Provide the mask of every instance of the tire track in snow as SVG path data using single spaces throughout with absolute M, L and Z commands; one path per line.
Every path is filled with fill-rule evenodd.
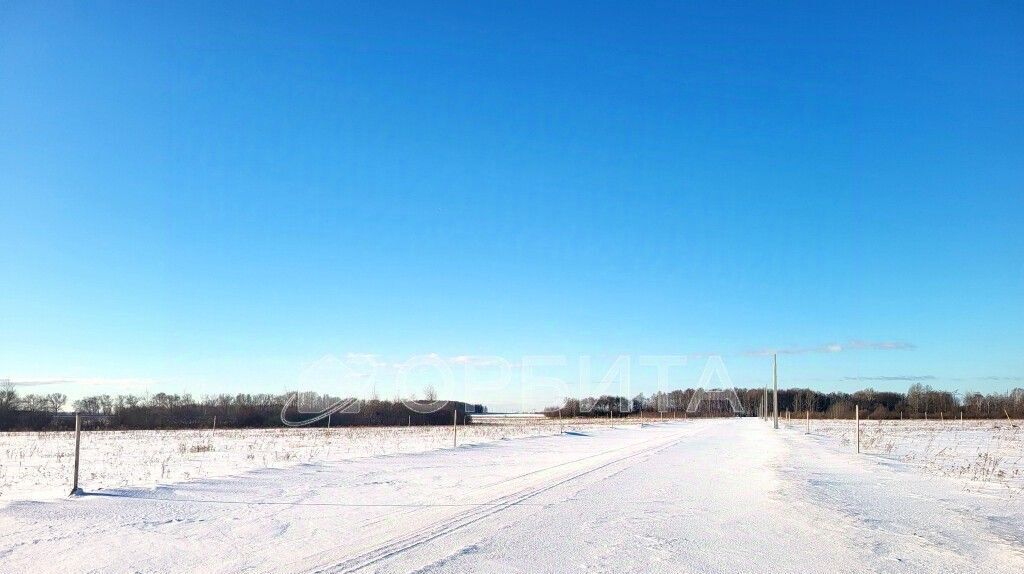
M 562 467 L 609 455 L 623 450 L 635 448 L 639 445 L 645 445 L 660 439 L 654 438 L 634 444 L 630 444 L 563 462 L 504 478 L 473 489 L 467 493 L 462 494 L 472 496 L 479 495 L 498 486 Z M 444 504 L 408 504 L 409 508 L 374 518 L 360 524 L 360 527 L 373 526 L 399 517 L 418 513 L 435 506 L 462 506 L 466 507 L 485 506 L 494 506 L 500 504 L 493 501 L 482 503 Z
M 297 571 L 312 574 L 332 574 L 356 572 L 384 561 L 398 557 L 406 552 L 459 531 L 508 509 L 521 504 L 533 497 L 598 471 L 640 456 L 649 455 L 671 447 L 696 434 L 692 432 L 682 432 L 666 440 L 658 438 L 643 442 L 640 447 L 657 440 L 655 445 L 621 456 L 548 483 L 542 482 L 532 484 L 512 493 L 504 495 L 464 513 L 448 517 L 394 538 L 367 551 L 326 566 L 312 567 L 300 567 Z M 579 459 L 528 472 L 522 475 L 501 481 L 488 486 L 496 485 L 576 463 L 584 462 L 629 448 L 635 448 L 639 445 L 628 445 Z M 317 559 L 338 549 L 332 548 L 304 557 L 301 561 L 306 562 Z

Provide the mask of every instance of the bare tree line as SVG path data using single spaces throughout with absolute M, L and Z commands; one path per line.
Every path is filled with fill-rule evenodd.
M 805 388 L 780 389 L 778 400 L 780 412 L 809 413 L 816 418 L 853 418 L 857 406 L 863 417 L 875 419 L 956 418 L 960 416 L 971 419 L 1011 418 L 1015 419 L 1024 418 L 1024 389 L 1016 388 L 1010 391 L 987 393 L 973 392 L 961 393 L 934 389 L 927 385 L 913 384 L 906 393 L 874 390 L 870 388 L 851 393 L 839 392 L 823 392 Z M 639 394 L 631 399 L 623 396 L 602 395 L 598 397 L 566 398 L 561 406 L 554 406 L 544 411 L 550 416 L 577 417 L 594 416 L 613 417 L 640 413 L 683 413 L 697 390 L 691 388 L 657 393 L 650 395 Z M 764 398 L 764 388 L 738 388 L 736 392 L 747 416 L 757 416 Z M 702 401 L 696 411 L 686 416 L 734 416 L 733 411 L 725 401 Z
M 196 399 L 188 394 L 157 393 L 145 396 L 127 394 L 86 396 L 71 403 L 71 411 L 104 417 L 99 424 L 109 428 L 138 429 L 203 428 L 211 425 L 215 416 L 220 427 L 254 428 L 282 426 L 281 413 L 291 396 L 299 399 L 290 407 L 295 418 L 309 412 L 318 412 L 342 403 L 351 405 L 341 414 L 318 422 L 314 426 L 338 425 L 353 426 L 417 424 L 451 424 L 453 408 L 462 414 L 476 412 L 479 407 L 454 401 L 440 411 L 423 414 L 411 411 L 401 399 L 381 400 L 374 395 L 368 400 L 347 399 L 312 393 L 210 395 Z M 779 412 L 809 413 L 816 418 L 853 418 L 855 407 L 860 407 L 861 416 L 868 419 L 933 418 L 1024 418 L 1024 389 L 990 393 L 968 392 L 963 394 L 934 389 L 927 385 L 914 384 L 904 393 L 866 389 L 852 393 L 836 392 L 825 393 L 807 388 L 779 390 Z M 568 398 L 560 405 L 545 410 L 550 416 L 577 417 L 621 417 L 642 412 L 683 414 L 694 395 L 695 389 L 680 389 L 651 395 Z M 59 416 L 68 405 L 67 397 L 62 393 L 20 395 L 11 383 L 0 383 L 0 430 L 38 430 L 68 428 L 70 421 Z M 735 389 L 747 416 L 757 416 L 764 396 L 762 388 L 744 389 Z M 702 401 L 699 409 L 684 416 L 734 416 L 729 404 L 723 401 Z M 438 398 L 431 387 L 423 390 L 427 402 Z
M 475 412 L 478 407 L 451 400 L 436 412 L 418 412 L 426 409 L 410 409 L 409 403 L 428 404 L 437 400 L 436 392 L 430 386 L 424 389 L 426 399 L 421 401 L 381 400 L 375 395 L 366 400 L 306 392 L 287 393 L 278 395 L 262 393 L 217 394 L 195 398 L 189 394 L 158 393 L 144 396 L 130 394 L 86 396 L 71 402 L 71 412 L 98 416 L 90 421 L 90 425 L 114 429 L 154 429 L 209 428 L 215 416 L 218 428 L 258 428 L 283 426 L 282 410 L 290 420 L 300 420 L 309 414 L 339 409 L 337 413 L 309 426 L 342 426 L 451 425 L 454 411 L 459 412 L 460 422 L 466 422 L 465 412 Z M 72 418 L 59 416 L 67 405 L 67 397 L 61 393 L 20 395 L 11 383 L 0 383 L 0 430 L 56 430 L 73 427 Z

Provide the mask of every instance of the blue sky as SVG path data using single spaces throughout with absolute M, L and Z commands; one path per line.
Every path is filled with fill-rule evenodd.
M 515 368 L 523 355 L 593 356 L 600 362 L 619 355 L 722 354 L 736 386 L 761 386 L 771 373 L 763 350 L 781 350 L 781 384 L 829 389 L 905 389 L 915 377 L 949 389 L 1000 390 L 1024 385 L 1024 21 L 1024 8 L 1014 3 L 876 5 L 676 3 L 453 3 L 210 4 L 5 2 L 0 8 L 0 264 L 0 377 L 19 382 L 72 381 L 38 388 L 69 392 L 278 392 L 294 387 L 302 372 L 324 356 L 372 355 L 392 366 L 417 355 L 506 357 Z M 694 359 L 674 377 L 682 387 L 696 385 L 704 360 Z M 634 388 L 649 391 L 649 374 L 635 373 Z

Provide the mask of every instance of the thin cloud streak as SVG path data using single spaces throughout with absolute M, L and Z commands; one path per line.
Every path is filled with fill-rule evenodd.
M 930 375 L 898 375 L 894 376 L 859 376 L 855 377 L 847 376 L 842 378 L 843 381 L 928 381 L 937 380 L 937 377 Z
M 25 381 L 12 381 L 4 379 L 5 380 L 0 380 L 0 382 L 8 382 L 17 387 L 31 387 L 64 384 L 72 384 L 75 382 L 71 380 L 47 380 Z
M 106 385 L 118 387 L 148 387 L 157 384 L 157 381 L 149 379 L 118 379 L 96 378 L 90 378 L 88 379 L 62 379 L 40 380 L 24 380 L 20 381 L 16 380 L 0 379 L 0 382 L 7 382 L 16 387 L 34 387 L 60 385 L 101 386 Z
M 911 343 L 898 341 L 883 341 L 879 342 L 856 340 L 845 343 L 834 343 L 811 347 L 797 347 L 754 350 L 743 354 L 750 356 L 769 356 L 773 354 L 791 355 L 820 353 L 824 354 L 858 350 L 875 350 L 879 351 L 898 350 L 912 350 L 917 347 Z
M 973 382 L 982 381 L 1015 382 L 1024 381 L 1024 377 L 998 376 L 958 377 L 942 377 L 931 375 L 891 375 L 889 376 L 845 376 L 840 379 L 843 381 L 875 381 L 890 382 L 888 381 L 903 382 L 943 381 L 952 382 Z

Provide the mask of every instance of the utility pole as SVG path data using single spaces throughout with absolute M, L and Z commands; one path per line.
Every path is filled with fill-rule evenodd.
M 779 429 L 778 420 L 778 392 L 777 369 L 777 354 L 773 354 L 773 387 L 774 391 L 773 398 L 773 414 L 774 428 Z

